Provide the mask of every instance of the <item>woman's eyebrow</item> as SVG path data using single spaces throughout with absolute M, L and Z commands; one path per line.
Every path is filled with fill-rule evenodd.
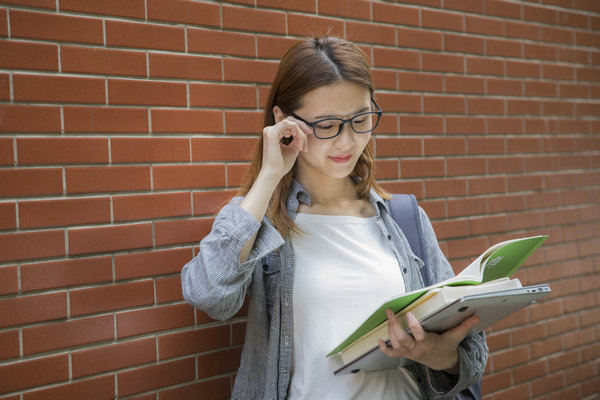
M 340 118 L 344 119 L 344 116 L 334 115 L 318 115 L 320 116 L 315 116 L 314 119 L 335 118 Z M 358 110 L 351 114 L 349 115 L 353 116 L 362 112 L 365 112 L 370 110 L 370 105 L 359 110 Z M 351 117 L 346 117 L 349 118 Z

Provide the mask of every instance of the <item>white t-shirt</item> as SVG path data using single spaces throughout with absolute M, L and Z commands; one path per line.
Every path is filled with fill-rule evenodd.
M 369 399 L 419 399 L 418 385 L 404 368 L 337 376 L 332 373 L 343 364 L 339 356 L 325 357 L 329 352 L 352 333 L 368 316 L 388 298 L 405 292 L 403 277 L 396 257 L 378 225 L 376 218 L 305 214 L 299 213 L 294 221 L 304 234 L 292 236 L 292 243 L 296 260 L 295 265 L 293 307 L 294 318 L 292 375 L 288 399 Z

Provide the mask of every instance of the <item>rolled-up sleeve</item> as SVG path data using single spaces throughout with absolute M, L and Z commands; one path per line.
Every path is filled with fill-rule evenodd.
M 458 356 L 459 372 L 457 376 L 450 375 L 442 371 L 433 370 L 419 363 L 412 364 L 407 367 L 420 383 L 421 388 L 426 393 L 421 393 L 428 399 L 437 399 L 452 398 L 453 395 L 470 386 L 480 378 L 484 371 L 488 355 L 488 349 L 483 331 L 479 333 L 472 331 L 459 345 L 457 349 Z M 434 231 L 430 221 L 425 212 L 421 208 L 420 213 L 429 270 L 432 284 L 452 277 L 454 274 L 450 265 L 440 248 Z
M 240 206 L 241 198 L 235 198 L 222 209 L 215 219 L 210 233 L 201 240 L 199 254 L 184 266 L 181 273 L 182 290 L 184 299 L 193 306 L 204 311 L 213 319 L 224 320 L 231 318 L 242 306 L 247 289 L 250 284 L 254 267 L 260 259 L 281 246 L 284 242 L 282 237 L 268 221 L 259 222 Z M 256 238 L 248 260 L 240 264 L 240 254 L 243 247 L 255 234 Z

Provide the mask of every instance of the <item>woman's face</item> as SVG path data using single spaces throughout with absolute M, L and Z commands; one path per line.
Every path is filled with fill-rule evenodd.
M 349 176 L 353 170 L 355 165 L 371 137 L 371 132 L 357 134 L 347 122 L 338 136 L 330 139 L 320 139 L 312 135 L 308 135 L 308 152 L 300 152 L 296 164 L 296 175 L 300 180 L 307 179 L 325 180 L 329 178 L 340 179 Z M 371 99 L 369 90 L 363 86 L 349 81 L 343 81 L 315 89 L 306 94 L 303 99 L 302 107 L 294 111 L 296 115 L 307 121 L 312 122 L 326 118 L 336 118 L 347 119 L 362 112 L 371 111 Z

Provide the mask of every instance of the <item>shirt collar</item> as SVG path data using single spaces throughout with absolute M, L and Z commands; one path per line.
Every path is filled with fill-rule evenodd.
M 290 186 L 287 204 L 288 213 L 292 219 L 295 219 L 300 203 L 311 205 L 311 200 L 309 194 L 297 180 L 293 179 Z M 387 202 L 371 187 L 368 199 L 372 205 L 376 212 L 378 217 L 381 216 L 381 210 L 385 209 L 388 214 L 390 213 Z

